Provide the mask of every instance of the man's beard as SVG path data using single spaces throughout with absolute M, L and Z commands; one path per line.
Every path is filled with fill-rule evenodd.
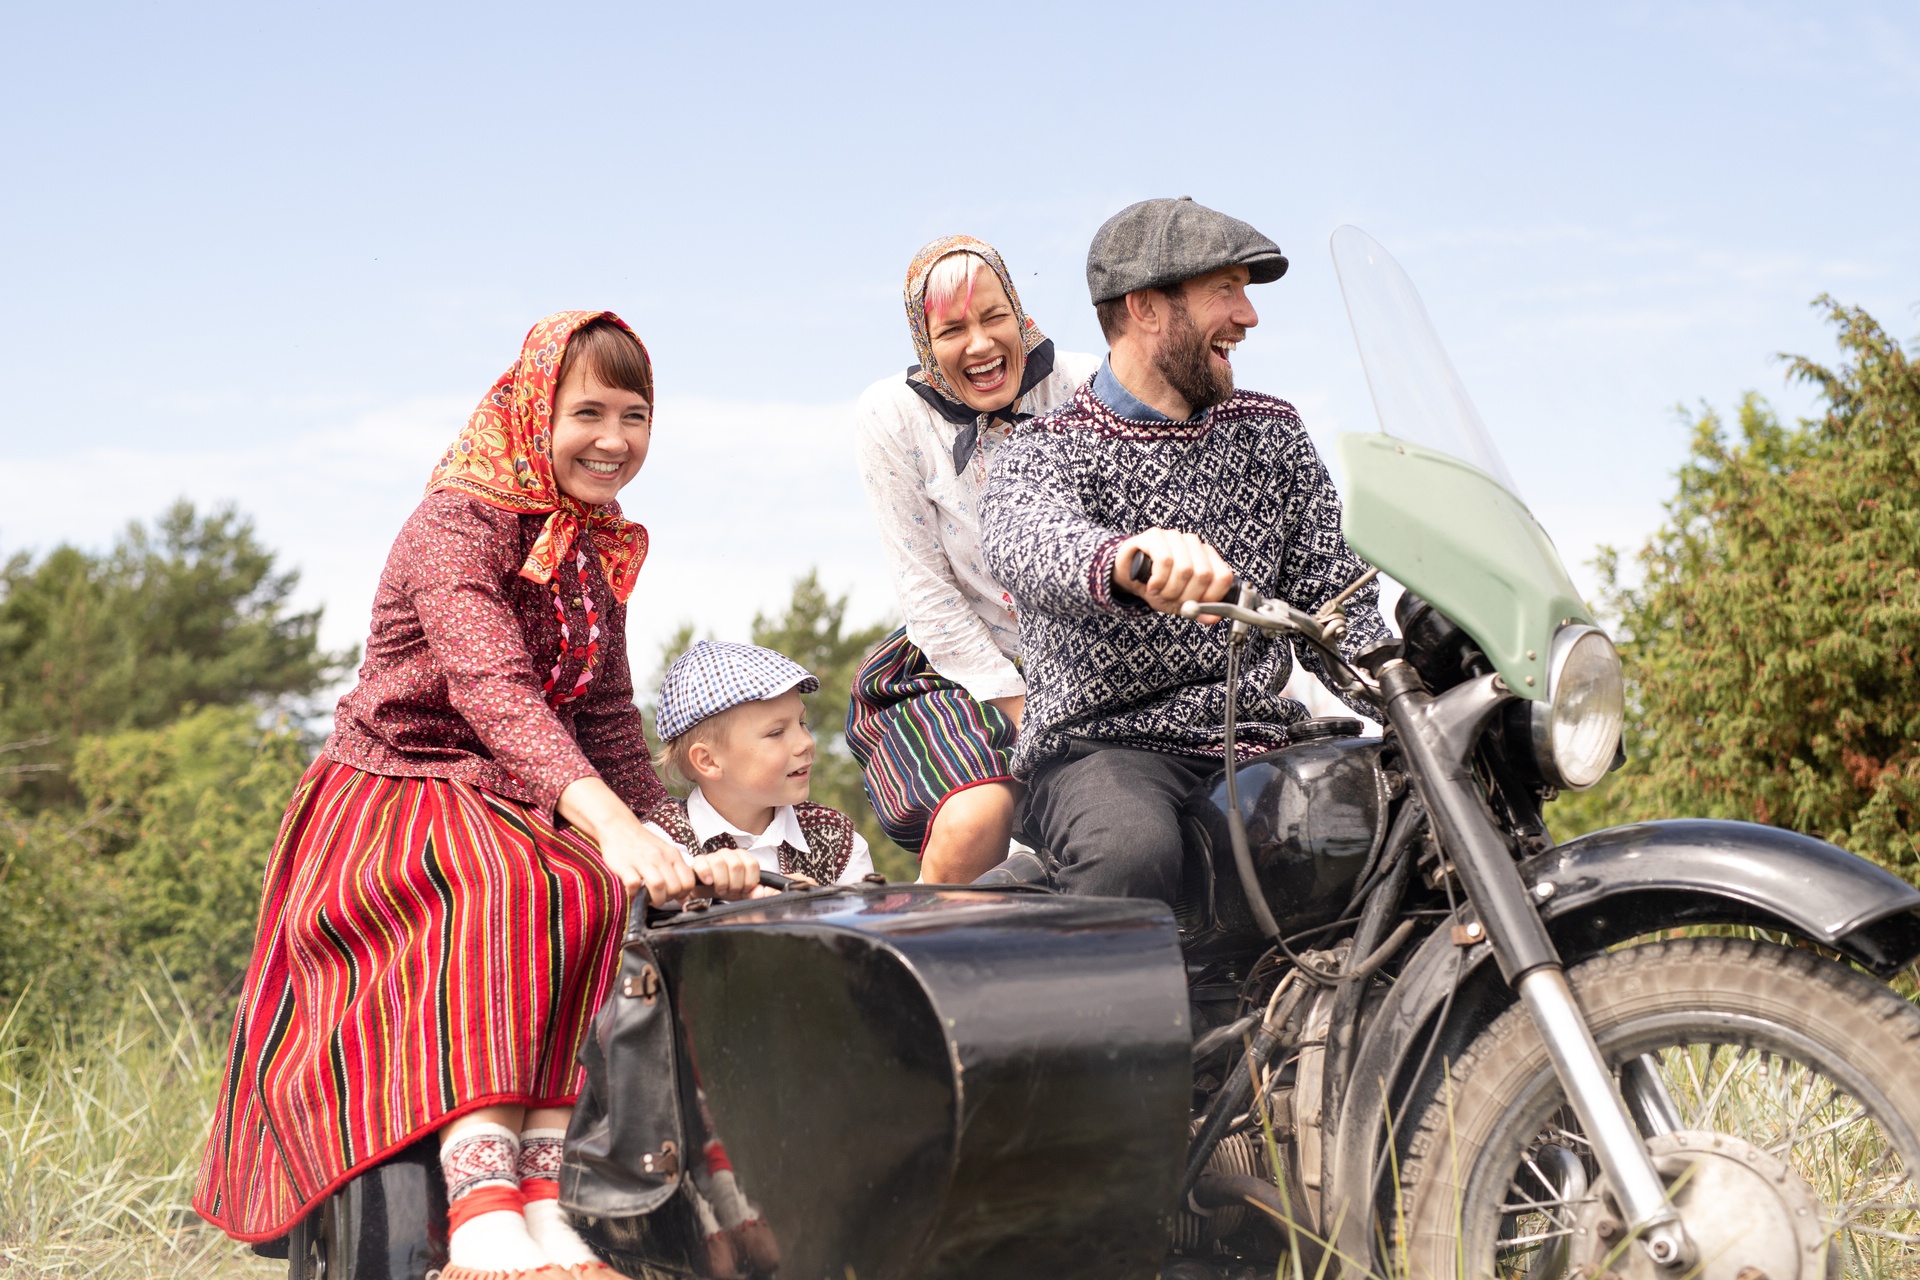
M 1183 298 L 1176 292 L 1167 292 L 1171 318 L 1169 328 L 1154 358 L 1154 367 L 1188 403 L 1195 414 L 1226 401 L 1234 393 L 1232 368 L 1216 371 L 1211 364 L 1211 343 L 1196 328 Z

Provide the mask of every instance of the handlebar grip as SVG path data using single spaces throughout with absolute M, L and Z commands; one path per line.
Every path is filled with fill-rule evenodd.
M 1132 555 L 1130 563 L 1130 577 L 1134 582 L 1145 584 L 1150 580 L 1153 568 L 1153 563 L 1151 558 L 1145 551 L 1135 550 Z
M 783 892 L 802 886 L 802 882 L 795 879 L 770 870 L 762 869 L 759 874 L 759 884 L 763 887 L 768 887 Z

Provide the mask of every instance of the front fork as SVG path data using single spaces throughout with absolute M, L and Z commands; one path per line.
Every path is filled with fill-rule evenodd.
M 1478 914 L 1504 977 L 1516 990 L 1543 1038 L 1557 1075 L 1625 1217 L 1651 1259 L 1665 1269 L 1689 1264 L 1694 1251 L 1643 1140 L 1568 984 L 1561 960 L 1468 765 L 1475 745 L 1489 717 L 1513 695 L 1496 675 L 1478 678 L 1433 698 L 1409 664 L 1395 659 L 1381 666 L 1379 678 L 1388 716 L 1413 767 L 1411 772 L 1471 906 Z M 1629 1089 L 1652 1126 L 1678 1124 L 1658 1080 L 1641 1060 L 1627 1067 Z

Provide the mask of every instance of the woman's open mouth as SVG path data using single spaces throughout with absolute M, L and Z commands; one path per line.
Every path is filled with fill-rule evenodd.
M 607 461 L 583 458 L 576 458 L 576 462 L 592 474 L 605 477 L 612 477 L 618 474 L 623 464 L 617 461 Z
M 998 388 L 1006 381 L 1007 371 L 1007 358 L 1002 355 L 983 363 L 963 368 L 963 373 L 971 387 L 976 391 L 987 392 Z

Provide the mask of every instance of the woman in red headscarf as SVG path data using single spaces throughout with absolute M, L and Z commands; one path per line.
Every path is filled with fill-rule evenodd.
M 352 1175 L 437 1130 L 448 1187 L 451 1256 L 444 1280 L 521 1276 L 553 1280 L 601 1266 L 566 1223 L 555 1200 L 561 1139 L 582 1078 L 574 1052 L 613 975 L 627 900 L 640 891 L 661 904 L 707 883 L 718 897 L 745 896 L 757 882 L 757 862 L 733 849 L 692 860 L 644 830 L 640 819 L 666 796 L 649 760 L 625 652 L 625 605 L 648 547 L 644 528 L 623 518 L 614 495 L 643 465 L 651 433 L 653 374 L 644 345 L 611 313 L 563 312 L 539 322 L 436 469 L 423 500 L 399 534 L 381 577 L 359 683 L 338 703 L 333 734 L 295 792 L 267 868 L 256 946 L 236 1018 L 225 1088 L 196 1186 L 195 1208 L 233 1236 L 254 1242 L 278 1239 Z

